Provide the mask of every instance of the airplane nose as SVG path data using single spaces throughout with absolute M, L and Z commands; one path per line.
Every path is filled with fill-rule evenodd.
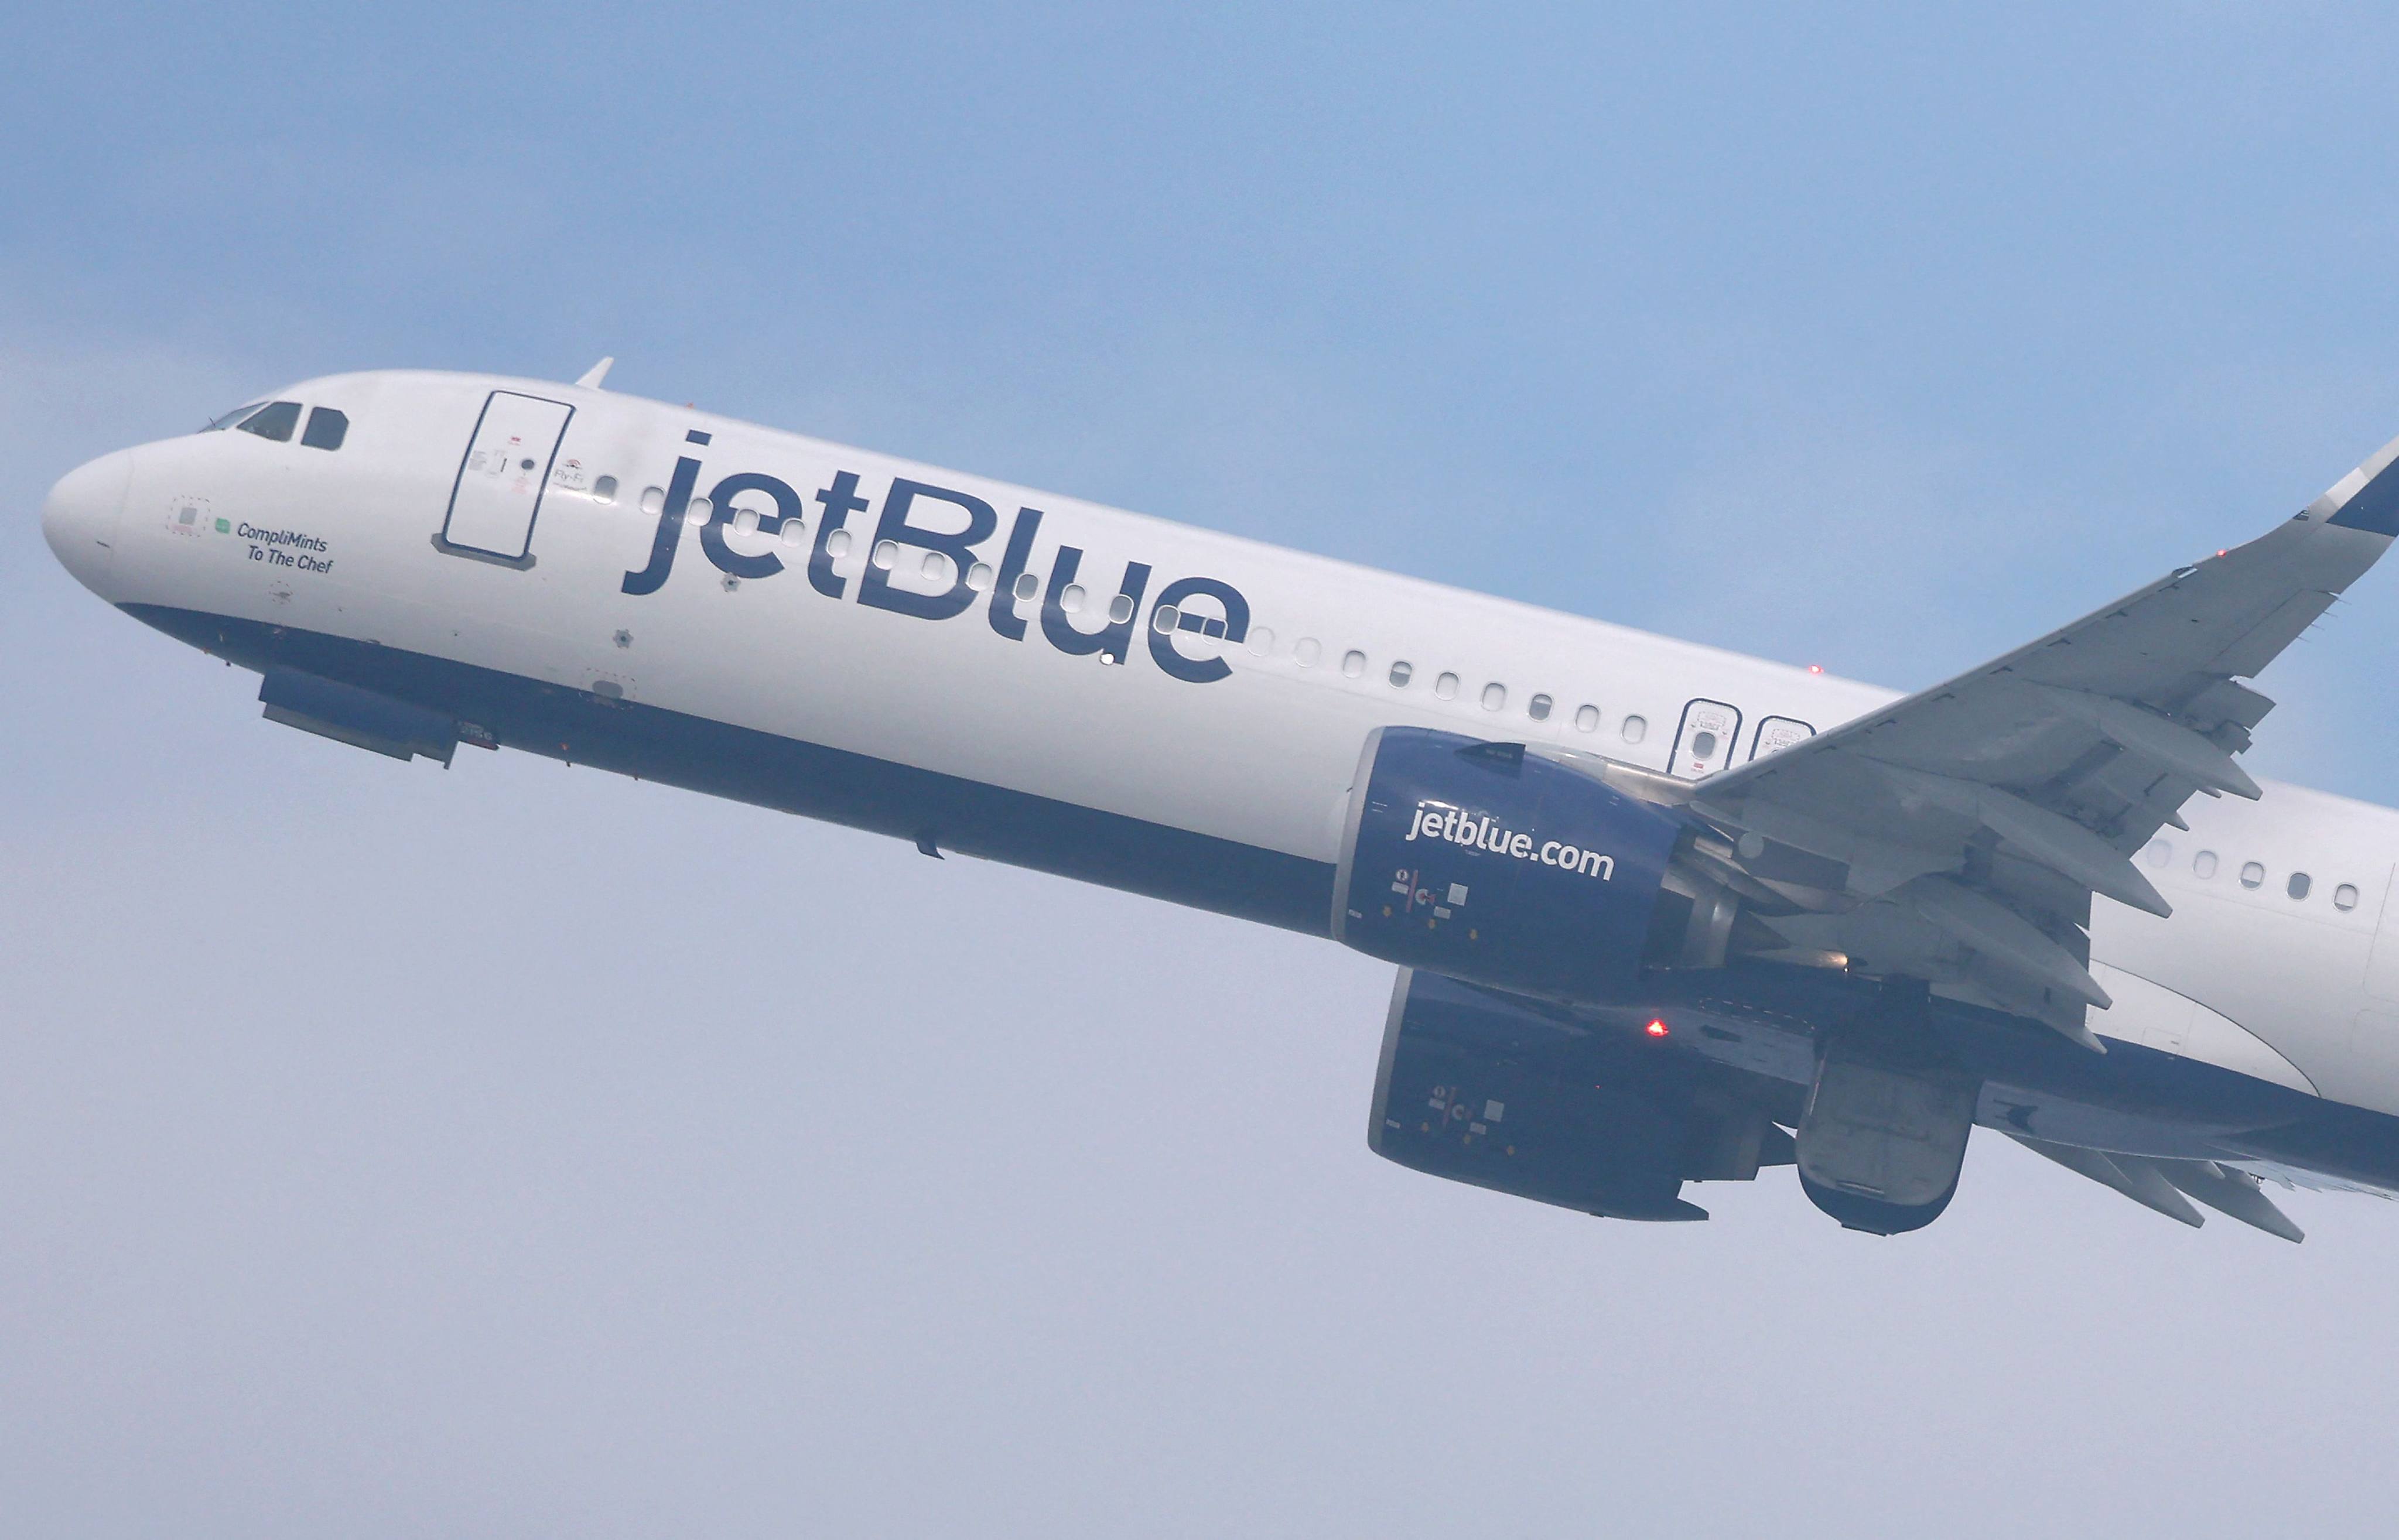
M 54 485 L 44 505 L 43 534 L 56 557 L 78 581 L 96 591 L 109 563 L 117 536 L 117 526 L 131 476 L 132 453 L 122 451 L 93 460 L 67 473 Z

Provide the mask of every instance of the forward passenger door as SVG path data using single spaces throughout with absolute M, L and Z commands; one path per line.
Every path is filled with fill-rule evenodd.
M 486 399 L 460 466 L 437 545 L 446 552 L 524 567 L 531 566 L 530 542 L 558 450 L 575 408 L 570 405 L 510 391 L 494 390 Z

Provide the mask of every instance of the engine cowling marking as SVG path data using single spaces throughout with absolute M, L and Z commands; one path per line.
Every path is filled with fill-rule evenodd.
M 1567 999 L 1605 999 L 1631 982 L 1637 971 L 1664 868 L 1685 826 L 1675 814 L 1632 799 L 1565 765 L 1450 733 L 1389 726 L 1369 736 L 1347 823 L 1333 920 L 1336 938 L 1375 956 L 1511 990 Z

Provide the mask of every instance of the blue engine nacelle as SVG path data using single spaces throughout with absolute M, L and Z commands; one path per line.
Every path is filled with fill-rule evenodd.
M 1525 753 L 1525 745 L 1492 743 L 1426 728 L 1378 728 L 1367 738 L 1349 808 L 1335 890 L 1332 934 L 1345 944 L 1385 960 L 1524 994 L 1574 1002 L 1620 998 L 1640 971 L 1665 870 L 1687 824 L 1674 813 L 1631 798 L 1566 764 Z
M 1382 1156 L 1428 1174 L 1608 1217 L 1657 1221 L 1705 1219 L 1705 1211 L 1679 1197 L 1684 1181 L 1753 1181 L 1761 1165 L 1789 1163 L 1793 1141 L 1770 1121 L 1756 1086 L 1737 1073 L 1641 1035 L 1579 1024 L 1570 1016 L 1428 973 L 1402 970 L 1395 988 L 1379 1062 L 1369 1128 L 1369 1146 Z

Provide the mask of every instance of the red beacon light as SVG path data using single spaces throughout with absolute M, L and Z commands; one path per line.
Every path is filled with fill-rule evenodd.
M 1653 1038 L 1665 1038 L 1669 1033 L 1669 1028 L 1663 1020 L 1659 1019 L 1652 1019 L 1644 1029 L 1647 1034 Z
M 1812 675 L 1821 675 L 1823 671 L 1823 666 L 1819 664 L 1809 664 L 1807 672 Z

